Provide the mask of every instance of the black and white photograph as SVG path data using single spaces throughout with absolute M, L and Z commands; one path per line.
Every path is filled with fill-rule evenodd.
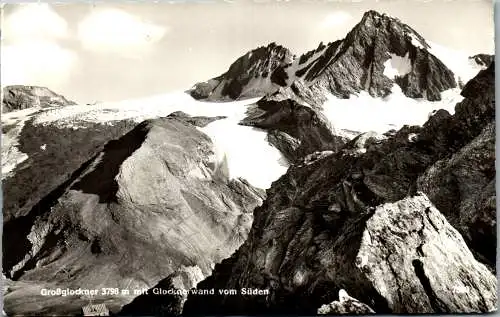
M 167 1 L 117 1 L 2 3 L 1 8 L 1 59 L 2 301 L 2 316 L 248 316 L 382 315 L 491 313 L 497 311 L 497 252 L 495 139 L 495 42 L 494 3 L 488 0 L 175 0 Z

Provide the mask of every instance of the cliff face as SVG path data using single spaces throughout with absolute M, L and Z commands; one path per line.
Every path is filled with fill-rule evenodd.
M 69 181 L 42 199 L 22 216 L 13 214 L 4 224 L 3 257 L 3 268 L 8 278 L 14 280 L 16 291 L 6 294 L 6 311 L 27 314 L 58 312 L 73 314 L 78 312 L 81 301 L 65 297 L 58 302 L 38 294 L 36 305 L 26 305 L 18 301 L 28 290 L 48 285 L 73 289 L 88 289 L 115 288 L 132 290 L 150 287 L 182 266 L 193 266 L 205 275 L 209 273 L 213 265 L 231 254 L 246 239 L 252 220 L 252 210 L 261 203 L 265 194 L 241 179 L 228 179 L 223 162 L 216 162 L 212 142 L 195 125 L 203 125 L 214 119 L 188 116 L 177 113 L 172 116 L 143 122 L 123 136 L 106 144 L 104 149 L 75 172 Z M 115 309 L 136 295 L 116 294 L 95 297 L 95 302 L 105 302 Z
M 441 93 L 457 86 L 454 73 L 440 60 L 432 54 L 431 46 L 413 29 L 399 20 L 374 11 L 368 11 L 357 25 L 342 39 L 325 45 L 321 43 L 317 48 L 292 60 L 288 51 L 273 44 L 266 48 L 258 48 L 259 55 L 253 51 L 242 57 L 230 67 L 230 71 L 220 77 L 195 86 L 191 93 L 195 98 L 222 101 L 246 97 L 240 91 L 248 90 L 255 86 L 246 80 L 248 73 L 253 75 L 252 81 L 262 80 L 262 73 L 256 65 L 263 65 L 260 59 L 275 61 L 278 56 L 280 62 L 266 63 L 274 66 L 271 77 L 272 85 L 261 85 L 253 96 L 263 96 L 254 106 L 249 108 L 246 118 L 240 123 L 268 130 L 268 142 L 281 151 L 288 161 L 292 163 L 302 160 L 306 155 L 316 152 L 327 151 L 335 152 L 345 144 L 346 140 L 345 134 L 331 126 L 330 120 L 336 119 L 324 117 L 325 103 L 330 99 L 350 99 L 365 91 L 369 98 L 385 98 L 394 93 L 398 99 L 402 97 L 401 108 L 405 107 L 404 100 L 410 98 L 421 99 L 427 102 L 438 101 L 442 99 Z M 244 78 L 245 80 L 230 80 L 238 83 L 238 93 L 233 95 L 219 92 L 228 84 L 226 78 Z M 210 86 L 206 93 L 199 92 L 202 86 Z M 259 63 L 249 62 L 258 57 Z
M 231 289 L 254 288 L 270 290 L 268 296 L 226 295 L 212 296 L 190 295 L 184 307 L 184 314 L 218 314 L 288 313 L 314 314 L 319 307 L 336 299 L 339 290 L 343 289 L 378 313 L 431 313 L 488 312 L 496 309 L 496 278 L 490 270 L 494 265 L 496 216 L 494 205 L 495 193 L 492 189 L 494 178 L 494 62 L 463 89 L 464 100 L 457 105 L 454 116 L 442 110 L 435 113 L 423 127 L 406 127 L 384 138 L 367 137 L 352 141 L 341 150 L 309 164 L 294 166 L 268 190 L 266 202 L 254 211 L 254 222 L 248 238 L 237 252 L 217 266 L 211 276 L 197 285 L 198 289 Z M 474 234 L 472 229 L 478 224 L 481 229 Z M 481 92 L 469 88 L 481 86 Z M 458 208 L 451 208 L 452 199 Z
M 333 128 L 327 119 L 319 112 L 310 107 L 304 106 L 291 99 L 287 99 L 282 101 L 270 101 L 262 99 L 255 106 L 248 109 L 246 117 L 239 124 L 257 127 L 268 131 L 268 141 L 274 146 L 280 150 L 289 161 L 295 163 L 307 155 L 316 151 L 337 151 L 345 143 L 345 139 L 334 134 Z

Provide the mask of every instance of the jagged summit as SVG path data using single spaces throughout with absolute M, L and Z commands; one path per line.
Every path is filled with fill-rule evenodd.
M 388 33 L 398 37 L 403 37 L 410 40 L 416 47 L 428 49 L 430 48 L 430 46 L 421 35 L 412 28 L 404 23 L 399 19 L 388 15 L 384 13 L 380 13 L 371 9 L 365 13 L 360 21 L 346 37 L 347 38 L 354 34 L 360 34 L 357 32 L 363 32 L 372 36 L 379 36 L 383 33 Z
M 474 61 L 476 64 L 481 66 L 488 67 L 494 60 L 494 55 L 484 54 L 475 54 L 477 55 L 470 56 L 469 59 L 470 60 Z

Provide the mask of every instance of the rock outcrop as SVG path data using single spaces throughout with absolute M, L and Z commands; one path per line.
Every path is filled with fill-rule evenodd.
M 294 166 L 267 191 L 267 200 L 254 211 L 254 222 L 247 241 L 232 256 L 216 266 L 211 276 L 198 284 L 197 289 L 238 289 L 248 288 L 269 290 L 266 296 L 225 295 L 207 296 L 190 294 L 184 308 L 184 314 L 275 314 L 315 314 L 320 306 L 333 301 L 340 289 L 347 289 L 357 299 L 379 313 L 445 313 L 490 312 L 496 310 L 496 279 L 491 270 L 491 256 L 496 251 L 494 192 L 492 185 L 495 177 L 493 135 L 495 102 L 494 95 L 494 62 L 487 69 L 479 73 L 463 90 L 464 100 L 457 105 L 454 116 L 443 110 L 437 111 L 424 126 L 407 126 L 384 137 L 367 136 L 354 140 L 339 151 L 309 164 Z M 456 208 L 452 208 L 447 197 L 450 193 Z M 480 230 L 473 234 L 473 228 L 479 224 Z M 481 87 L 479 92 L 469 87 Z
M 2 109 L 2 113 L 4 113 L 33 107 L 37 107 L 41 108 L 62 106 L 73 105 L 77 103 L 67 100 L 65 97 L 55 93 L 49 89 L 44 87 L 32 86 L 14 85 L 12 86 L 7 86 L 3 88 Z
M 340 288 L 351 289 L 354 297 L 378 313 L 455 313 L 490 312 L 496 309 L 496 278 L 484 265 L 475 260 L 461 236 L 446 220 L 423 193 L 416 196 L 385 204 L 357 217 L 348 217 L 332 209 L 331 214 L 312 211 L 303 213 L 297 208 L 291 208 L 266 216 L 269 224 L 254 230 L 251 243 L 247 243 L 236 253 L 237 257 L 225 261 L 217 267 L 213 276 L 199 284 L 198 288 L 232 289 L 249 288 L 270 290 L 269 296 L 220 296 L 190 295 L 184 309 L 186 315 L 199 313 L 212 314 L 274 313 L 313 314 L 316 307 L 331 301 Z M 259 240 L 254 233 L 259 230 L 263 236 Z M 287 229 L 285 235 L 282 230 L 271 230 L 278 227 Z
M 488 67 L 494 60 L 494 55 L 484 54 L 477 54 L 468 58 L 472 60 L 475 62 L 475 63 L 481 66 Z
M 217 120 L 225 119 L 227 117 L 223 116 L 212 117 L 200 116 L 191 116 L 181 111 L 177 111 L 172 113 L 167 117 L 171 118 L 175 118 L 177 119 L 196 126 L 199 127 L 204 127 L 208 125 L 208 124 Z
M 183 306 L 189 291 L 195 288 L 197 283 L 201 281 L 204 277 L 199 267 L 182 267 L 174 273 L 162 280 L 145 294 L 139 296 L 130 303 L 124 306 L 122 310 L 116 315 L 121 316 L 178 316 L 182 314 Z
M 213 265 L 231 254 L 245 240 L 252 222 L 252 210 L 262 202 L 264 191 L 253 188 L 243 179 L 228 179 L 223 162 L 216 161 L 212 143 L 209 138 L 186 120 L 204 125 L 209 118 L 188 118 L 177 113 L 169 117 L 145 121 L 123 136 L 106 144 L 103 150 L 75 171 L 67 181 L 45 197 L 37 197 L 40 201 L 21 215 L 13 211 L 4 223 L 3 254 L 3 269 L 6 275 L 17 284 L 17 291 L 4 296 L 6 313 L 38 314 L 42 305 L 47 313 L 58 304 L 60 311 L 75 312 L 80 307 L 61 308 L 72 304 L 73 297 L 65 297 L 56 303 L 46 296 L 36 295 L 37 306 L 25 305 L 21 307 L 17 296 L 23 294 L 22 285 L 27 285 L 25 289 L 49 284 L 55 287 L 74 289 L 82 288 L 89 289 L 113 288 L 130 290 L 129 294 L 112 294 L 95 296 L 95 303 L 106 301 L 107 305 L 119 306 L 135 297 L 133 290 L 148 288 L 183 266 L 198 266 L 204 275 L 209 274 Z
M 318 315 L 362 315 L 371 314 L 375 313 L 372 308 L 356 299 L 349 296 L 345 290 L 341 289 L 339 292 L 339 300 L 334 301 L 330 304 L 322 305 L 318 310 Z
M 248 108 L 247 115 L 239 124 L 257 127 L 269 131 L 268 139 L 271 144 L 281 151 L 286 158 L 291 162 L 295 162 L 308 154 L 318 151 L 331 150 L 336 151 L 344 145 L 345 139 L 336 135 L 328 120 L 322 116 L 320 112 L 316 111 L 310 107 L 304 106 L 291 99 L 287 99 L 282 101 L 269 101 L 262 99 L 254 106 Z

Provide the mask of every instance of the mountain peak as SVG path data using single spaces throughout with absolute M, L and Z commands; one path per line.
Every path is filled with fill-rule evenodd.
M 321 90 L 341 98 L 346 98 L 363 90 L 367 92 L 374 97 L 384 97 L 392 93 L 392 88 L 394 84 L 398 85 L 406 96 L 412 98 L 422 98 L 433 101 L 440 100 L 440 93 L 445 90 L 456 87 L 453 73 L 440 61 L 429 52 L 430 47 L 421 35 L 398 19 L 376 11 L 372 10 L 366 12 L 361 20 L 346 36 L 343 40 L 330 43 L 324 48 L 320 46 L 317 50 L 302 55 L 298 62 L 299 65 L 293 73 Z
M 373 37 L 388 36 L 392 38 L 398 37 L 410 40 L 413 46 L 421 48 L 429 49 L 430 47 L 423 37 L 417 32 L 409 26 L 397 18 L 388 15 L 384 13 L 380 13 L 373 10 L 365 12 L 365 13 L 360 21 L 347 36 L 346 38 L 351 38 L 359 36 L 368 36 Z
M 236 60 L 225 73 L 206 82 L 196 84 L 189 92 L 193 98 L 197 99 L 218 100 L 232 100 L 245 98 L 258 97 L 275 90 L 276 83 L 274 81 L 273 72 L 278 68 L 290 64 L 294 57 L 293 53 L 287 48 L 274 42 L 272 42 L 266 46 L 261 46 L 248 52 Z
M 283 56 L 281 57 L 288 58 L 293 55 L 289 49 L 284 46 L 280 45 L 275 42 L 271 42 L 266 46 L 261 46 L 249 52 L 239 59 L 252 58 L 253 60 L 260 59 L 269 59 L 276 55 Z
M 362 18 L 358 24 L 358 25 L 379 26 L 388 22 L 393 22 L 402 23 L 399 19 L 392 17 L 384 13 L 380 13 L 376 11 L 372 10 L 368 10 L 370 11 L 365 12 Z

